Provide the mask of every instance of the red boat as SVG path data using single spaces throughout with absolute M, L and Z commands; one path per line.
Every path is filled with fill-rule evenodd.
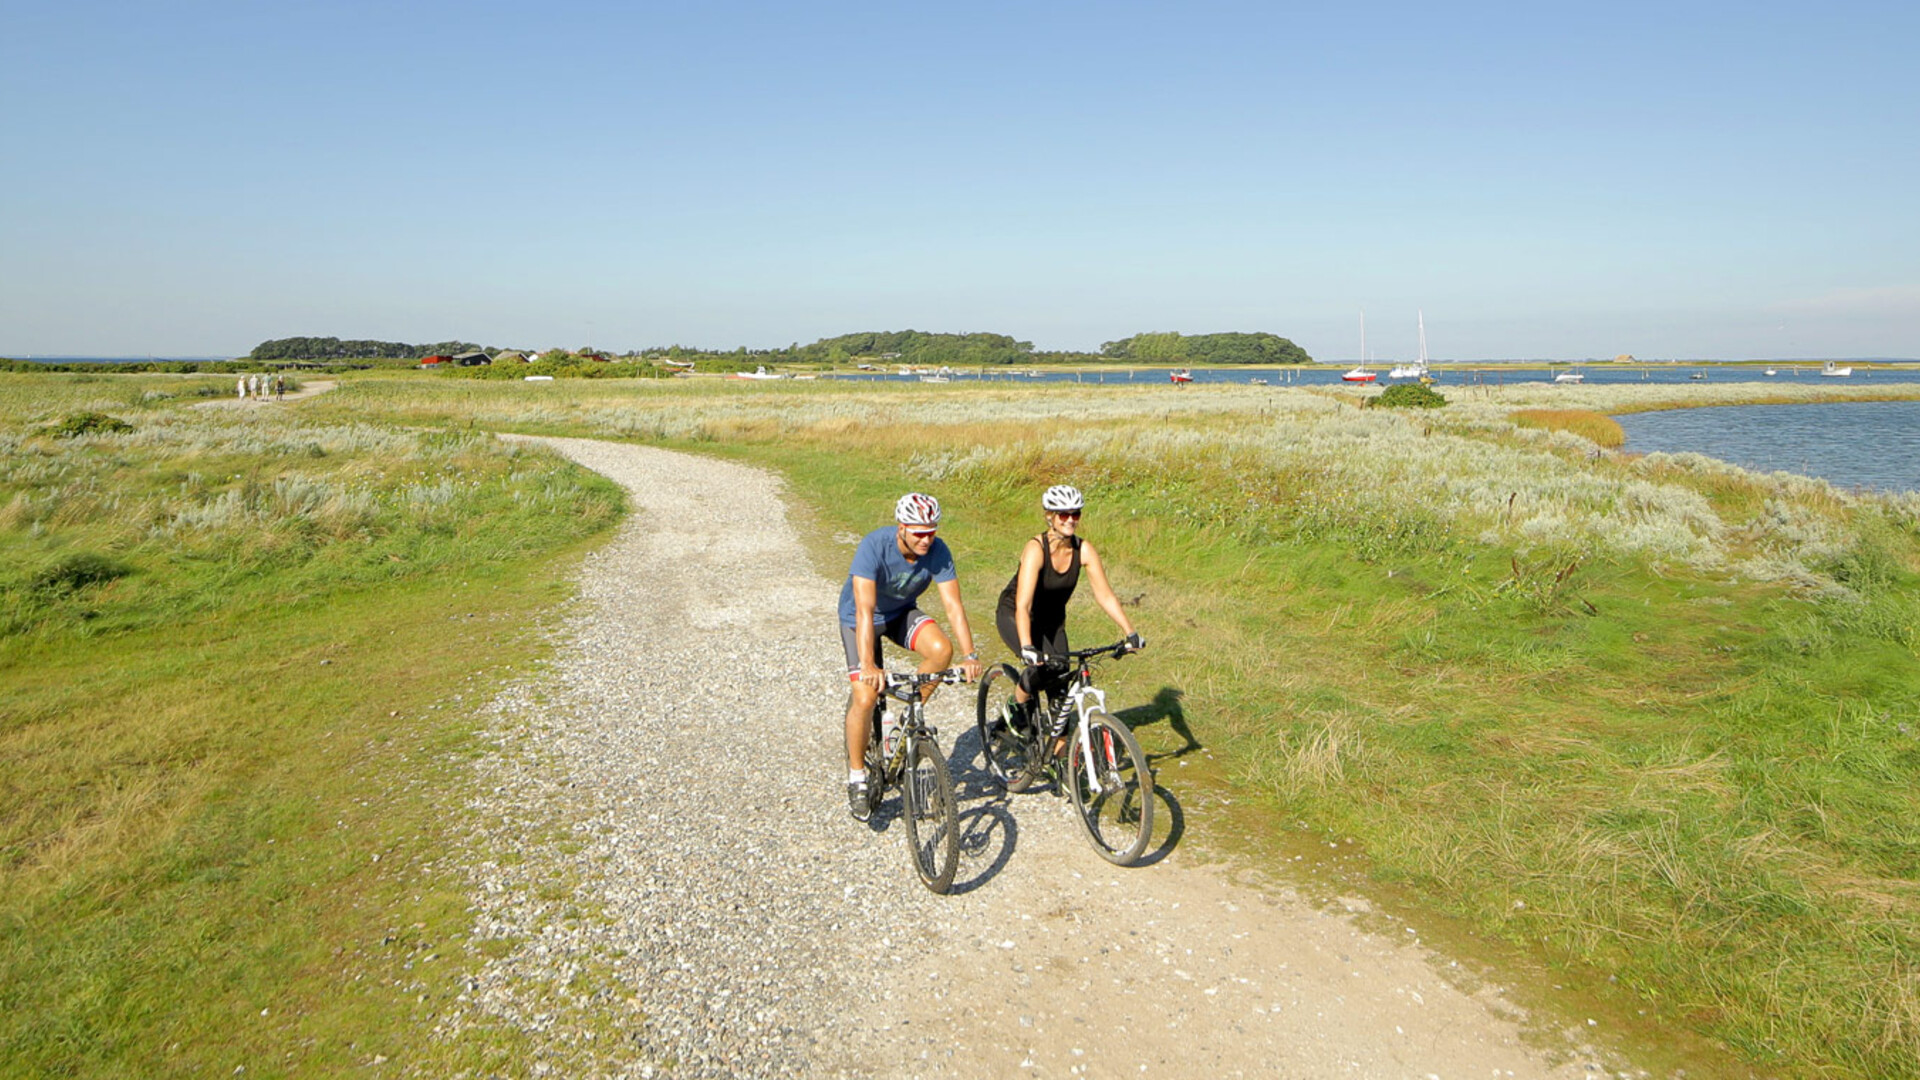
M 1189 369 L 1179 369 L 1170 372 L 1170 382 L 1177 384 L 1192 383 L 1193 377 Z
M 1357 383 L 1373 383 L 1377 378 L 1376 374 L 1365 370 L 1364 366 L 1359 366 L 1342 375 L 1342 381 Z

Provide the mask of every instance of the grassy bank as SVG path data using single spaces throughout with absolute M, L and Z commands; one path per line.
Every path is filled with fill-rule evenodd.
M 336 1073 L 386 1060 L 439 1072 L 514 1059 L 515 1034 L 474 1030 L 455 1043 L 431 1043 L 423 1034 L 456 985 L 467 919 L 464 879 L 437 861 L 458 825 L 448 812 L 488 687 L 539 657 L 539 620 L 561 600 L 569 554 L 611 525 L 620 507 L 612 487 L 553 458 L 476 436 L 408 433 L 361 423 L 309 422 L 293 411 L 190 410 L 199 381 L 156 376 L 0 376 L 0 752 L 7 763 L 0 806 L 0 1076 Z M 48 433 L 66 416 L 98 410 L 132 425 L 125 433 L 61 438 Z
M 1920 774 L 1916 500 L 1851 495 L 1817 481 L 1751 474 L 1692 455 L 1619 458 L 1571 432 L 1517 427 L 1509 414 L 1550 401 L 1604 412 L 1655 399 L 1638 388 L 1547 388 L 1477 395 L 1417 417 L 1352 407 L 1345 395 L 1262 389 L 803 387 L 498 388 L 489 394 L 366 383 L 328 404 L 342 412 L 649 440 L 733 454 L 778 467 L 812 508 L 823 536 L 871 527 L 902 487 L 926 487 L 946 500 L 966 591 L 983 610 L 1010 570 L 1020 537 L 1039 526 L 1030 503 L 1045 483 L 1074 482 L 1090 493 L 1088 522 L 1153 649 L 1113 669 L 1111 684 L 1164 769 L 1197 740 L 1224 763 L 1226 793 L 1277 846 L 1289 835 L 1358 850 L 1382 889 L 1555 964 L 1567 985 L 1625 989 L 1624 1016 L 1700 1032 L 1768 1071 L 1845 1076 L 1920 1076 L 1920 906 L 1912 832 Z M 1700 402 L 1731 403 L 1730 387 L 1701 387 Z M 1104 620 L 1084 609 L 1075 624 L 1096 639 Z M 1816 390 L 1818 400 L 1861 397 L 1852 387 Z
M 496 596 L 538 605 L 542 556 L 602 527 L 603 494 L 551 460 L 492 448 L 489 428 L 621 438 L 727 454 L 779 468 L 808 509 L 826 574 L 844 572 L 829 537 L 872 527 L 906 486 L 938 493 L 980 625 L 1050 482 L 1075 482 L 1090 495 L 1087 523 L 1152 649 L 1109 669 L 1108 685 L 1179 797 L 1216 783 L 1261 851 L 1356 850 L 1378 889 L 1558 967 L 1564 985 L 1625 988 L 1624 1016 L 1703 1033 L 1772 1073 L 1920 1076 L 1920 897 L 1915 890 L 1920 524 L 1920 499 L 1850 495 L 1817 481 L 1751 474 L 1691 454 L 1622 458 L 1562 426 L 1519 427 L 1517 409 L 1628 410 L 1755 399 L 1756 387 L 1486 387 L 1419 415 L 1353 407 L 1362 394 L 1248 387 L 764 384 L 707 382 L 497 384 L 368 374 L 299 406 L 297 426 L 264 409 L 210 419 L 120 380 L 70 385 L 25 407 L 0 383 L 9 447 L 0 534 L 16 556 L 7 590 L 8 759 L 36 762 L 6 789 L 9 1042 L 50 1059 L 166 1067 L 154 1047 L 196 1047 L 218 1020 L 259 1034 L 258 1055 L 343 1064 L 422 1018 L 446 983 L 416 944 L 456 933 L 452 894 L 358 861 L 356 830 L 388 828 L 393 851 L 417 853 L 437 835 L 424 792 L 397 777 L 463 737 L 461 725 L 431 720 L 442 684 L 525 647 L 444 616 Z M 271 625 L 312 636 L 273 640 L 290 665 L 236 644 L 219 655 L 256 666 L 221 690 L 222 667 L 182 660 L 171 642 L 253 642 Z M 94 405 L 129 419 L 135 432 L 66 442 L 22 432 Z M 74 903 L 125 929 L 116 952 L 60 928 Z M 290 1021 L 246 982 L 283 967 L 308 1020 Z M 1177 766 L 1198 743 L 1221 765 L 1210 781 Z M 1881 388 L 1820 386 L 1804 400 L 1860 399 Z M 1074 615 L 1081 641 L 1102 638 L 1105 621 L 1088 606 Z M 503 1034 L 439 1052 L 487 1061 Z M 467 656 L 433 651 L 438 630 L 466 631 Z M 342 718 L 351 713 L 357 756 L 331 752 Z M 400 764 L 374 740 L 386 722 L 410 756 Z M 112 735 L 127 717 L 164 716 L 152 732 Z M 234 927 L 177 913 L 247 912 Z M 469 583 L 445 613 L 429 606 L 457 581 Z M 106 990 L 61 980 L 99 967 Z M 112 565 L 59 567 L 77 549 Z M 387 630 L 417 653 L 376 647 Z M 232 1067 L 208 1050 L 190 1068 Z M 190 983 L 186 1004 L 153 1003 Z

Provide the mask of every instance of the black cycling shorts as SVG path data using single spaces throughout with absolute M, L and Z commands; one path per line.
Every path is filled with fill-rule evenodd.
M 917 608 L 910 608 L 891 619 L 884 626 L 874 627 L 873 658 L 877 667 L 881 662 L 880 636 L 903 648 L 914 651 L 913 643 L 921 631 L 935 621 Z M 842 624 L 840 630 L 850 681 L 857 681 L 860 673 L 858 632 L 855 627 Z

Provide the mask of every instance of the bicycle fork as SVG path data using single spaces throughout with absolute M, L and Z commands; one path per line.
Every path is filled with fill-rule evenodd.
M 1102 782 L 1103 766 L 1111 752 L 1110 737 L 1103 734 L 1103 741 L 1109 744 L 1103 748 L 1104 753 L 1096 759 L 1088 715 L 1092 711 L 1088 706 L 1088 700 L 1093 698 L 1095 709 L 1105 712 L 1104 692 L 1097 688 L 1087 687 L 1073 696 L 1078 714 L 1077 735 L 1083 770 L 1091 795 L 1102 795 L 1106 789 Z

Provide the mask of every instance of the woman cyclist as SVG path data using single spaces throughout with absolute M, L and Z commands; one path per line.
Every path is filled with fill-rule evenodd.
M 1015 718 L 1023 723 L 1032 715 L 1034 694 L 1046 687 L 1035 684 L 1037 669 L 1047 657 L 1062 657 L 1070 650 L 1065 629 L 1066 606 L 1075 589 L 1083 567 L 1090 580 L 1095 601 L 1123 633 L 1132 650 L 1145 647 L 1113 592 L 1096 549 L 1077 534 L 1085 500 L 1073 486 L 1057 485 L 1046 490 L 1041 499 L 1048 530 L 1024 543 L 1017 573 L 1001 593 L 996 614 L 998 634 L 1026 665 L 1015 691 L 1016 706 L 1023 714 Z M 1054 724 L 1052 753 L 1057 756 L 1065 750 L 1064 714 Z

